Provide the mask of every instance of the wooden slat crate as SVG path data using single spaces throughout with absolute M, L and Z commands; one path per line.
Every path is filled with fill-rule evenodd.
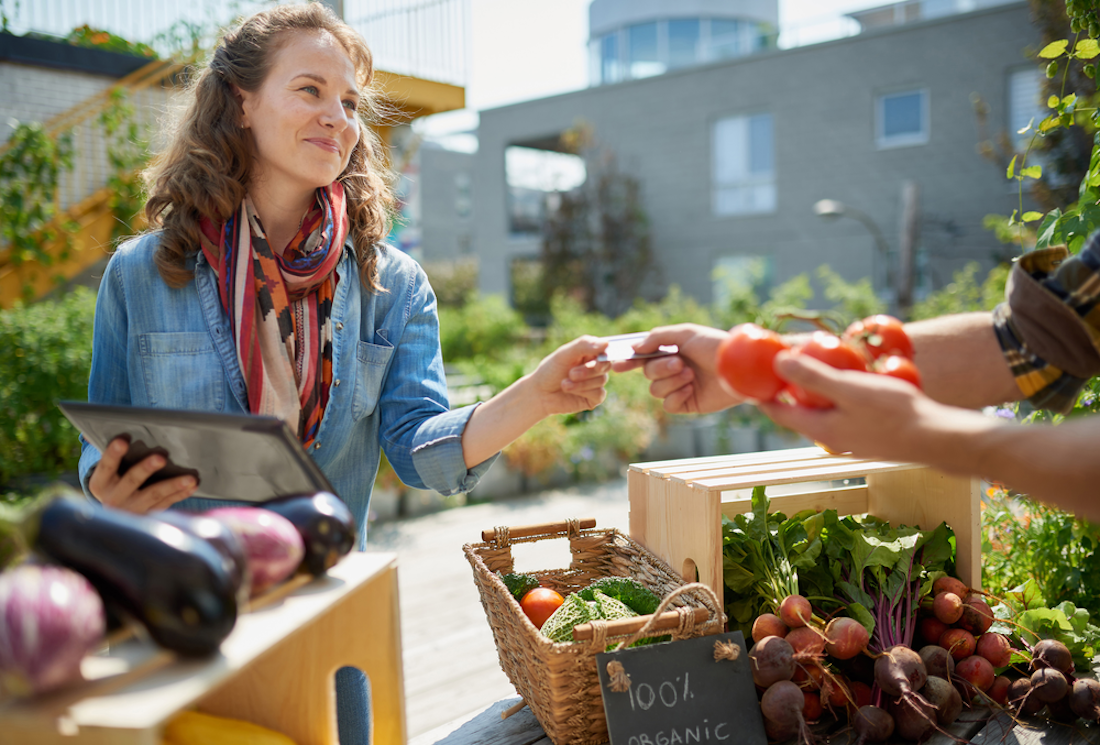
M 803 509 L 836 509 L 840 515 L 871 514 L 896 525 L 904 524 L 929 530 L 944 521 L 955 531 L 957 545 L 956 568 L 960 579 L 975 589 L 981 585 L 980 480 L 973 478 L 952 476 L 921 465 L 860 459 L 830 454 L 816 446 L 787 450 L 632 464 L 627 474 L 630 506 L 629 535 L 675 568 L 689 582 L 698 578 L 723 598 L 722 559 L 722 515 L 732 516 L 751 510 L 751 489 L 756 486 L 795 485 L 773 490 L 796 493 L 768 494 L 772 510 L 791 515 Z M 838 486 L 831 484 L 848 480 L 862 480 L 866 483 Z

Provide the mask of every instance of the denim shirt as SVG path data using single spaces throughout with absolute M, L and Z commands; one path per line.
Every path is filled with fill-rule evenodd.
M 432 489 L 446 495 L 470 491 L 497 456 L 467 470 L 460 439 L 474 406 L 450 411 L 441 354 L 435 296 L 420 266 L 405 254 L 389 247 L 380 253 L 377 279 L 386 292 L 368 291 L 362 284 L 349 242 L 337 267 L 338 279 L 333 305 L 333 379 L 326 408 L 310 454 L 354 514 L 360 529 L 360 549 L 365 543 L 369 500 L 383 450 L 401 480 L 409 486 Z M 109 261 L 98 294 L 94 324 L 93 355 L 88 394 L 90 402 L 236 413 L 248 413 L 247 392 L 226 314 L 218 297 L 215 273 L 200 251 L 194 259 L 195 280 L 176 290 L 162 280 L 152 259 L 160 234 L 150 233 L 122 244 Z M 78 474 L 86 492 L 88 480 L 101 454 L 83 438 Z M 177 504 L 180 508 L 199 511 L 233 502 L 192 497 Z

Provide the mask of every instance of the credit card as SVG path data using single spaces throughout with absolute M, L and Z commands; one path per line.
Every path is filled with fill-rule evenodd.
M 678 353 L 678 347 L 674 345 L 662 345 L 654 352 L 639 354 L 634 351 L 633 345 L 647 337 L 649 332 L 637 332 L 628 334 L 605 337 L 602 339 L 608 342 L 607 349 L 596 358 L 600 361 L 620 361 L 668 356 Z

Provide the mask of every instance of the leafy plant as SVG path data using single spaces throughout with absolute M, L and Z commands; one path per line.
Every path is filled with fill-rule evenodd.
M 84 24 L 73 29 L 66 37 L 67 42 L 76 46 L 96 48 L 107 51 L 144 57 L 153 58 L 157 56 L 156 51 L 150 46 L 141 42 L 133 42 L 107 31 Z
M 59 301 L 48 301 L 0 312 L 0 484 L 10 487 L 21 478 L 34 474 L 54 475 L 75 469 L 79 458 L 80 447 L 76 431 L 55 405 L 61 399 L 86 400 L 91 360 L 91 342 L 95 295 L 87 288 L 77 288 Z
M 57 225 L 58 214 L 55 198 L 62 172 L 72 168 L 73 152 L 72 134 L 69 130 L 51 138 L 39 123 L 16 123 L 12 134 L 0 155 L 0 248 L 8 248 L 8 260 L 14 267 L 33 260 L 48 268 L 54 259 L 44 246 L 60 239 L 67 248 L 72 225 Z M 25 287 L 24 294 L 29 294 L 30 289 Z

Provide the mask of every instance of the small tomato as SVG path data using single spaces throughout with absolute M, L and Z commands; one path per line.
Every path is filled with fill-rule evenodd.
M 775 374 L 773 369 L 774 359 L 778 352 L 788 349 L 788 345 L 779 334 L 756 325 L 747 323 L 734 327 L 720 345 L 717 352 L 716 367 L 720 383 L 731 393 L 756 401 L 771 401 L 785 386 L 785 382 Z
M 877 314 L 852 323 L 842 335 L 845 340 L 861 349 L 865 350 L 870 359 L 877 359 L 885 355 L 899 355 L 909 358 L 913 358 L 914 352 L 912 343 L 904 329 L 904 323 L 897 318 L 883 314 Z
M 564 597 L 552 589 L 541 587 L 536 587 L 525 594 L 520 602 L 520 606 L 529 619 L 539 629 L 555 610 L 564 603 Z
M 848 343 L 836 335 L 822 331 L 816 331 L 810 337 L 808 341 L 792 350 L 792 354 L 812 357 L 838 369 L 866 371 L 867 367 L 863 355 Z M 807 391 L 796 385 L 788 385 L 787 389 L 798 404 L 811 408 L 833 408 L 833 402 L 820 395 Z
M 873 372 L 888 375 L 908 382 L 920 389 L 922 388 L 921 379 L 918 369 L 911 359 L 898 355 L 888 355 L 878 359 L 872 368 Z

